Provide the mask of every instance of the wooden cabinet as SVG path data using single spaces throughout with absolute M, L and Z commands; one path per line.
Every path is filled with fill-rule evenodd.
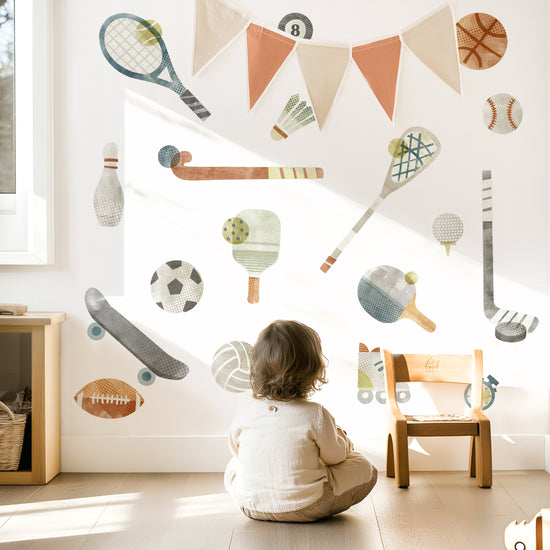
M 60 469 L 60 327 L 65 318 L 65 313 L 56 312 L 54 313 L 28 313 L 18 316 L 0 315 L 0 354 L 2 354 L 2 336 L 7 334 L 22 335 L 21 339 L 25 347 L 31 348 L 24 350 L 29 364 L 20 367 L 30 369 L 32 397 L 31 434 L 31 470 L 0 471 L 0 485 L 45 484 L 58 474 Z

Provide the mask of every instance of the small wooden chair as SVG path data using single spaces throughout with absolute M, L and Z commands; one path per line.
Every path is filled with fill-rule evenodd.
M 469 475 L 477 479 L 478 486 L 489 488 L 492 484 L 492 464 L 490 420 L 482 413 L 483 371 L 482 350 L 475 350 L 474 355 L 447 355 L 393 354 L 385 349 L 383 355 L 385 364 L 386 402 L 388 425 L 386 472 L 387 477 L 395 477 L 398 486 L 404 488 L 409 487 L 408 437 L 437 436 L 470 436 Z M 471 383 L 471 416 L 445 415 L 416 416 L 401 414 L 396 397 L 396 382 L 432 382 Z

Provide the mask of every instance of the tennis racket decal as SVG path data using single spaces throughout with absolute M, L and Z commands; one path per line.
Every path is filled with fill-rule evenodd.
M 326 273 L 336 261 L 342 252 L 372 215 L 381 202 L 391 193 L 402 187 L 428 167 L 437 157 L 440 151 L 440 144 L 436 136 L 426 129 L 419 127 L 411 127 L 400 138 L 391 142 L 389 148 L 392 159 L 380 194 L 358 221 L 351 230 L 326 260 L 320 269 Z
M 383 323 L 392 323 L 405 318 L 412 320 L 428 332 L 434 332 L 436 324 L 418 310 L 415 304 L 416 294 L 416 288 L 414 282 L 418 279 L 406 275 L 394 266 L 381 265 L 368 270 L 360 279 L 357 290 L 358 300 L 365 311 L 373 318 Z
M 539 323 L 538 317 L 501 308 L 496 306 L 494 301 L 493 242 L 492 179 L 491 170 L 482 170 L 482 213 L 483 235 L 483 276 L 484 298 L 484 311 L 486 316 L 495 327 L 495 338 L 505 342 L 518 342 L 524 340 L 528 332 L 533 332 Z
M 211 114 L 204 106 L 182 83 L 176 73 L 171 61 L 164 41 L 161 34 L 159 25 L 132 14 L 126 13 L 120 13 L 107 18 L 100 29 L 99 35 L 100 47 L 105 58 L 117 71 L 128 77 L 146 81 L 161 85 L 176 92 L 180 98 L 201 120 L 205 120 Z
M 324 174 L 322 168 L 312 167 L 208 167 L 187 166 L 185 165 L 193 159 L 191 153 L 187 151 L 181 151 L 171 159 L 171 168 L 173 172 L 178 178 L 186 180 L 230 180 L 253 179 L 314 179 L 323 178 Z

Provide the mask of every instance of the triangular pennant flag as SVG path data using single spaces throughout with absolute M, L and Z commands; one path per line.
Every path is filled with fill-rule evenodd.
M 402 33 L 404 43 L 413 53 L 437 75 L 457 92 L 461 93 L 459 64 L 455 25 L 451 8 L 447 5 L 436 12 Z
M 251 109 L 263 93 L 279 69 L 294 47 L 295 41 L 283 35 L 254 24 L 250 24 L 247 30 L 248 69 L 249 87 L 249 105 Z
M 301 68 L 319 127 L 321 129 L 331 108 L 349 63 L 349 48 L 337 46 L 337 47 L 306 44 L 305 42 L 301 42 L 297 49 L 298 56 Z
M 216 0 L 196 0 L 195 15 L 195 38 L 193 64 L 193 76 L 201 69 L 238 35 L 247 25 L 251 21 L 249 17 Z
M 390 38 L 352 48 L 352 57 L 389 118 L 393 122 L 401 49 L 401 39 L 396 36 Z

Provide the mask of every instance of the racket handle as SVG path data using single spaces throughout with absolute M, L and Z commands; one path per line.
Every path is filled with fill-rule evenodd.
M 328 256 L 324 263 L 323 264 L 320 268 L 324 273 L 328 272 L 328 271 L 336 261 L 336 260 L 337 259 L 332 256 Z
M 211 114 L 204 106 L 190 91 L 191 90 L 186 89 L 179 97 L 201 120 L 207 119 Z
M 260 279 L 257 277 L 249 277 L 248 286 L 248 303 L 254 304 L 259 302 L 259 297 Z
M 413 299 L 405 309 L 399 318 L 407 318 L 415 322 L 426 331 L 431 332 L 435 331 L 436 327 L 436 324 L 417 309 Z

